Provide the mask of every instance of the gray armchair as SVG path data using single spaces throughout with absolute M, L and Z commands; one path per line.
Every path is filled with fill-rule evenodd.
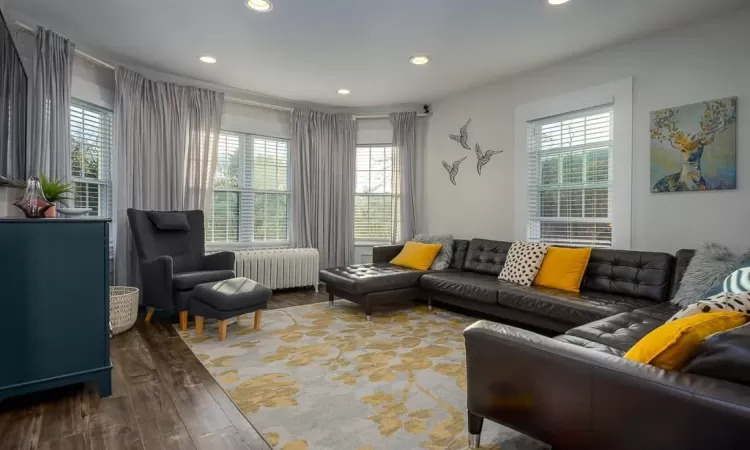
M 205 255 L 204 211 L 143 211 L 130 208 L 126 211 L 138 255 L 144 304 L 149 307 L 146 318 L 148 322 L 155 307 L 179 313 L 181 329 L 187 327 L 187 319 L 188 299 L 194 287 L 203 283 L 219 281 L 235 277 L 234 269 L 235 257 L 234 252 L 222 252 Z

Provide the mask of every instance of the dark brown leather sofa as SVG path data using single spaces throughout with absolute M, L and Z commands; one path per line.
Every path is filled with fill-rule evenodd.
M 750 449 L 745 433 L 750 421 L 750 386 L 692 373 L 667 371 L 621 358 L 641 338 L 664 322 L 679 309 L 670 303 L 694 251 L 682 250 L 675 254 L 594 249 L 578 294 L 534 287 L 527 288 L 496 280 L 511 243 L 477 239 L 455 241 L 453 262 L 448 270 L 420 272 L 392 266 L 387 263 L 401 250 L 401 246 L 376 247 L 373 254 L 374 263 L 321 271 L 329 293 L 363 304 L 370 316 L 373 306 L 382 301 L 421 298 L 438 301 L 563 334 L 552 338 L 501 323 L 479 321 L 465 331 L 468 385 L 468 426 L 473 446 L 478 444 L 484 418 L 496 422 L 551 445 L 555 449 L 610 450 L 628 449 L 659 450 Z M 736 351 L 737 358 L 750 358 L 750 351 Z M 745 340 L 750 343 L 750 324 Z

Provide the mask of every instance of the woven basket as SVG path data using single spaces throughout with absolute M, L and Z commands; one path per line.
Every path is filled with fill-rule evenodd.
M 110 323 L 111 331 L 113 335 L 119 334 L 131 328 L 136 322 L 138 312 L 139 292 L 138 288 L 130 287 L 112 286 L 110 289 Z

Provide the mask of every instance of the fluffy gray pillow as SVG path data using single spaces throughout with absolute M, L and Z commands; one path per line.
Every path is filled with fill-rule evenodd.
M 725 278 L 738 268 L 743 260 L 744 256 L 734 254 L 725 246 L 709 242 L 698 249 L 689 264 L 682 279 L 678 290 L 671 303 L 684 307 L 696 302 L 705 298 L 705 294 L 718 284 L 723 282 Z
M 452 235 L 430 235 L 420 234 L 411 239 L 411 241 L 427 244 L 441 244 L 442 248 L 434 260 L 429 270 L 444 270 L 449 268 L 453 254 L 453 247 L 454 239 Z

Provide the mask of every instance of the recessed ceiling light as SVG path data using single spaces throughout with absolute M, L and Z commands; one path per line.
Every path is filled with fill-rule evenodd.
M 570 1 L 571 0 L 548 0 L 548 3 L 552 5 L 561 5 L 566 3 Z
M 409 61 L 413 64 L 416 65 L 422 65 L 426 64 L 430 62 L 430 58 L 427 56 L 412 56 Z
M 218 61 L 213 57 L 209 56 L 205 55 L 207 56 L 202 56 L 199 58 L 201 62 L 203 62 L 209 64 L 214 64 Z
M 352 92 L 348 89 L 339 89 L 337 92 L 338 94 L 343 95 L 348 95 Z
M 261 12 L 265 12 L 272 11 L 273 7 L 272 3 L 268 0 L 247 0 L 246 4 L 248 8 Z

